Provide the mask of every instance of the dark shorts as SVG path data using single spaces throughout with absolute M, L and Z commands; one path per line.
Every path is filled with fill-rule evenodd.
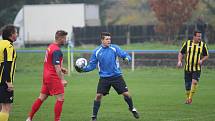
M 190 72 L 186 71 L 185 72 L 185 81 L 188 81 L 186 82 L 191 81 L 192 83 L 192 79 L 194 79 L 198 81 L 200 80 L 201 71 Z
M 99 80 L 99 82 L 97 88 L 97 93 L 100 93 L 104 95 L 105 96 L 107 94 L 109 94 L 109 89 L 110 91 L 111 86 L 115 89 L 118 94 L 121 94 L 128 91 L 128 89 L 124 80 L 122 76 L 117 76 L 119 77 L 101 77 Z
M 201 71 L 190 72 L 186 71 L 185 70 L 184 76 L 185 82 L 185 86 L 186 90 L 191 90 L 192 80 L 193 79 L 197 80 L 198 82 L 200 79 Z
M 0 86 L 0 103 L 13 103 L 14 93 L 14 91 L 8 91 L 7 88 L 8 88 L 7 84 L 3 82 Z

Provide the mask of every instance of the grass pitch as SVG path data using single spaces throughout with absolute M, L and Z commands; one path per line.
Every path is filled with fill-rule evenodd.
M 133 98 L 134 104 L 140 113 L 141 118 L 137 120 L 133 118 L 128 110 L 127 105 L 124 101 L 122 96 L 119 96 L 112 88 L 109 95 L 103 98 L 97 121 L 214 121 L 215 117 L 215 92 L 214 94 L 215 86 L 215 69 L 211 69 L 203 68 L 199 85 L 195 96 L 194 94 L 193 105 L 184 105 L 185 97 L 183 74 L 183 69 L 168 68 L 162 67 L 154 67 L 152 68 L 146 67 L 135 69 L 134 73 L 129 69 L 123 69 L 125 81 L 126 81 L 130 92 Z M 13 107 L 9 121 L 25 121 L 26 118 L 33 102 L 39 95 L 41 86 L 43 62 L 44 54 L 38 53 L 39 54 L 18 53 L 17 66 L 17 70 L 14 84 L 15 86 L 15 97 Z M 75 72 L 65 78 L 69 81 L 69 83 L 65 91 L 65 100 L 62 115 L 62 121 L 89 121 L 91 116 L 93 100 L 95 96 L 98 79 L 97 69 L 96 71 L 80 74 Z M 55 97 L 49 97 L 35 116 L 34 121 L 54 121 L 54 111 Z

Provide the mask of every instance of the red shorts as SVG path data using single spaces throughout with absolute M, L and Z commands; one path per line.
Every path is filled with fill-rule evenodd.
M 64 87 L 62 83 L 61 84 L 61 80 L 52 80 L 49 82 L 44 82 L 43 80 L 42 88 L 41 89 L 41 93 L 49 95 L 53 95 L 62 94 L 64 93 Z

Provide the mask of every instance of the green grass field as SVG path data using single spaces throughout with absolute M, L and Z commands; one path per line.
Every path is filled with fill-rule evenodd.
M 185 97 L 183 75 L 183 69 L 168 68 L 162 67 L 154 67 L 152 68 L 146 67 L 136 69 L 133 73 L 130 69 L 123 69 L 125 79 L 129 88 L 130 94 L 131 92 L 136 107 L 140 113 L 141 117 L 138 121 L 215 121 L 215 102 L 214 104 L 215 96 L 214 92 L 215 86 L 215 69 L 210 69 L 204 68 L 202 73 L 200 82 L 197 93 L 194 97 L 192 105 L 184 105 Z M 17 64 L 17 70 L 14 84 L 15 86 L 15 98 L 11 115 L 9 121 L 25 121 L 26 118 L 33 102 L 39 95 L 41 84 L 44 53 L 18 53 Z M 69 81 L 69 83 L 65 91 L 65 101 L 62 116 L 62 121 L 90 121 L 93 100 L 95 96 L 98 79 L 97 69 L 93 72 L 81 74 L 75 72 L 65 78 Z M 112 89 L 109 95 L 103 98 L 102 103 L 98 117 L 98 121 L 134 121 L 137 119 L 134 119 L 128 110 L 127 106 L 122 97 L 117 95 L 115 91 Z M 53 121 L 55 98 L 51 96 L 42 106 L 39 111 L 35 116 L 34 121 Z M 122 48 L 127 50 L 132 49 L 141 49 L 145 50 L 149 49 L 170 50 L 175 50 L 180 48 L 179 46 L 171 45 L 164 45 L 160 43 L 144 43 L 142 44 L 132 44 L 129 46 L 122 46 Z M 88 49 L 92 50 L 96 46 L 92 45 L 88 45 L 74 48 L 78 50 L 83 49 Z M 67 63 L 67 54 L 64 52 L 65 64 Z M 215 45 L 210 45 L 209 49 L 215 49 Z M 40 48 L 26 48 L 29 49 L 44 49 L 44 47 Z M 81 56 L 80 54 L 75 56 Z
M 135 106 L 139 110 L 141 117 L 138 121 L 215 121 L 215 95 L 214 91 L 215 87 L 215 69 L 208 69 L 204 68 L 202 73 L 200 82 L 197 93 L 194 97 L 192 105 L 184 105 L 185 97 L 183 75 L 183 69 L 168 68 L 162 67 L 154 67 L 152 68 L 146 67 L 136 69 L 133 73 L 130 69 L 123 69 L 125 79 L 132 95 Z M 17 70 L 14 86 L 15 84 L 15 99 L 9 121 L 25 121 L 28 113 L 34 100 L 38 97 L 42 78 L 42 66 L 43 54 L 26 54 L 18 53 Z M 90 120 L 92 104 L 94 99 L 98 80 L 97 70 L 92 72 L 81 74 L 74 72 L 69 76 L 65 77 L 69 82 L 65 92 L 65 101 L 62 116 L 62 121 L 88 121 Z M 129 112 L 127 106 L 122 97 L 117 95 L 115 91 L 112 89 L 109 95 L 103 98 L 103 99 L 98 117 L 98 121 L 136 121 Z M 51 96 L 42 106 L 38 113 L 37 113 L 33 121 L 53 121 L 55 98 Z

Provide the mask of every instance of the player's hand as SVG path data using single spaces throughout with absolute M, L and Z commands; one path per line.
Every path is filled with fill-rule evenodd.
M 79 68 L 79 67 L 75 65 L 76 66 L 74 66 L 76 71 L 80 73 L 84 72 L 82 68 Z
M 66 87 L 68 83 L 66 80 L 61 80 L 61 84 L 62 83 L 64 87 Z
M 129 62 L 129 57 L 128 59 L 127 57 L 123 59 L 125 64 L 128 64 Z
M 177 66 L 178 68 L 182 67 L 182 62 L 180 61 L 178 61 Z
M 67 69 L 62 67 L 61 70 L 64 74 L 68 74 L 68 70 Z
M 204 64 L 203 63 L 203 61 L 201 60 L 197 63 L 200 65 Z
M 9 92 L 14 90 L 14 87 L 12 83 L 10 82 L 6 82 L 8 89 L 7 89 Z

